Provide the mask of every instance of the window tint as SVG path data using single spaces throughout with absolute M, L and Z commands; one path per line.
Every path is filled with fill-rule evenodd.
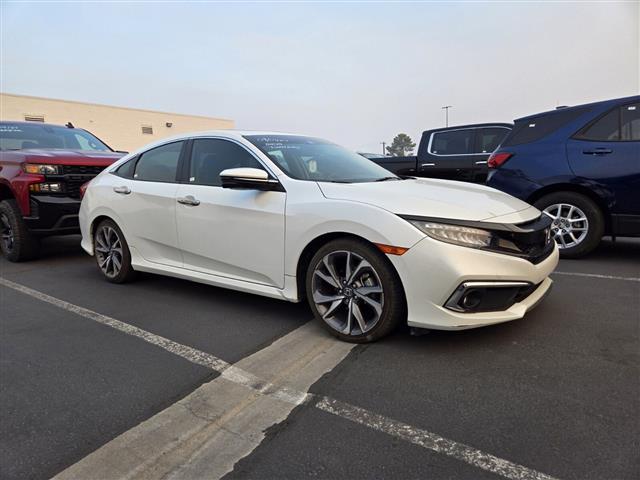
M 475 153 L 492 153 L 506 137 L 510 130 L 505 128 L 491 127 L 493 128 L 481 128 L 476 131 L 476 146 L 474 150 Z
M 516 121 L 513 129 L 502 144 L 504 146 L 511 146 L 529 143 L 537 141 L 554 132 L 563 126 L 575 120 L 580 116 L 588 112 L 589 108 L 583 107 L 579 108 L 561 109 L 531 118 L 523 119 Z
M 451 155 L 471 153 L 471 146 L 474 129 L 465 129 L 463 130 L 457 130 L 434 133 L 433 136 L 430 151 L 429 153 L 440 155 Z
M 138 157 L 134 157 L 121 165 L 113 172 L 120 177 L 132 179 L 133 177 L 135 168 Z
M 176 182 L 176 175 L 178 162 L 183 142 L 181 141 L 161 146 L 148 151 L 142 154 L 136 165 L 134 179 L 139 180 L 162 182 Z
M 640 103 L 630 105 L 626 105 L 622 107 L 621 124 L 621 134 L 622 140 L 631 140 L 640 141 Z
M 617 107 L 586 127 L 578 133 L 577 137 L 584 140 L 607 141 L 616 141 L 620 140 L 620 109 Z
M 244 148 L 230 141 L 219 139 L 196 139 L 193 143 L 192 153 L 190 166 L 189 183 L 196 184 L 216 186 L 221 186 L 220 174 L 223 170 L 242 167 L 257 168 L 264 170 L 264 167 Z

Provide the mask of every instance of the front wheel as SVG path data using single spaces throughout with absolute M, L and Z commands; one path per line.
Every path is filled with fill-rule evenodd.
M 19 262 L 29 260 L 37 257 L 39 252 L 39 240 L 29 230 L 23 219 L 19 207 L 14 199 L 8 199 L 0 202 L 0 248 L 7 259 L 12 262 Z
M 535 202 L 535 206 L 552 219 L 552 232 L 559 249 L 562 258 L 577 258 L 588 254 L 597 247 L 604 233 L 604 219 L 601 209 L 589 198 L 576 192 L 556 192 L 545 196 Z
M 405 298 L 400 279 L 387 258 L 373 246 L 357 239 L 346 238 L 332 241 L 319 249 L 310 262 L 306 277 L 306 291 L 308 300 L 314 315 L 330 333 L 343 340 L 356 343 L 372 342 L 390 333 L 406 316 Z
M 115 283 L 124 283 L 133 279 L 136 274 L 131 264 L 131 257 L 127 242 L 118 226 L 112 220 L 103 220 L 95 229 L 93 237 L 94 253 L 97 264 L 104 277 L 110 282 Z

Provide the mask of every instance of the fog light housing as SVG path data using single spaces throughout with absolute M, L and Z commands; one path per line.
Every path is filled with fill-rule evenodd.
M 447 309 L 463 313 L 471 313 L 495 311 L 504 311 L 533 292 L 535 286 L 528 282 L 510 281 L 468 281 L 459 285 L 444 305 Z
M 61 183 L 36 183 L 29 185 L 29 191 L 36 193 L 59 193 L 63 191 L 63 187 Z

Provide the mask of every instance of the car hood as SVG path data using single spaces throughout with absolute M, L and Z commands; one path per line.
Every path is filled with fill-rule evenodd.
M 108 166 L 125 155 L 117 152 L 96 152 L 77 150 L 63 150 L 54 149 L 50 150 L 44 149 L 27 149 L 14 152 L 21 154 L 26 162 L 31 163 L 59 164 L 68 165 Z
M 489 187 L 463 182 L 432 179 L 408 179 L 400 181 L 369 182 L 365 183 L 332 183 L 322 182 L 318 184 L 325 197 L 330 199 L 354 201 L 378 206 L 395 214 L 474 221 L 489 221 L 507 223 L 521 223 L 538 217 L 540 213 L 536 208 L 514 197 Z

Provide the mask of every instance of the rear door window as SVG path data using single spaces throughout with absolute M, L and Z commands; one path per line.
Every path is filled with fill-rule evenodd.
M 135 167 L 134 179 L 138 180 L 159 182 L 176 183 L 177 168 L 184 141 L 179 141 L 151 149 L 141 155 Z
M 430 154 L 439 155 L 463 155 L 472 153 L 472 146 L 474 129 L 463 129 L 461 130 L 457 130 L 437 132 L 432 135 L 429 151 Z
M 612 110 L 592 123 L 591 123 L 581 130 L 576 136 L 577 139 L 596 141 L 620 141 L 620 111 L 619 107 Z
M 506 128 L 496 127 L 489 127 L 477 129 L 476 138 L 476 144 L 474 149 L 474 153 L 492 153 L 497 148 L 507 135 L 510 130 Z
M 621 107 L 621 137 L 623 141 L 640 141 L 640 103 L 634 104 Z

